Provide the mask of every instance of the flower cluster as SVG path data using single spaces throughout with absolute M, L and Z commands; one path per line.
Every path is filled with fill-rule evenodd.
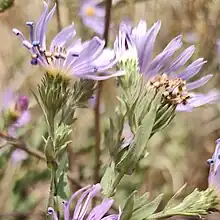
M 147 148 L 149 139 L 157 132 L 165 128 L 173 119 L 175 115 L 175 110 L 182 111 L 191 111 L 195 107 L 214 102 L 219 99 L 219 92 L 214 90 L 206 94 L 190 92 L 201 87 L 212 78 L 212 73 L 191 81 L 200 71 L 206 62 L 202 57 L 190 63 L 189 62 L 195 51 L 194 45 L 182 50 L 182 38 L 178 36 L 171 40 L 161 53 L 152 58 L 155 44 L 161 25 L 160 20 L 148 29 L 145 21 L 141 21 L 134 29 L 130 23 L 121 23 L 118 35 L 114 43 L 114 49 L 106 48 L 106 41 L 96 36 L 90 40 L 83 42 L 77 36 L 74 24 L 64 28 L 55 36 L 48 47 L 46 42 L 48 25 L 56 10 L 56 3 L 51 7 L 49 2 L 43 1 L 44 9 L 37 22 L 29 21 L 25 23 L 29 29 L 29 39 L 19 30 L 14 28 L 13 33 L 17 35 L 24 47 L 28 49 L 31 55 L 30 61 L 31 65 L 39 66 L 46 72 L 38 87 L 38 94 L 33 94 L 44 115 L 48 132 L 44 138 L 45 146 L 44 150 L 47 165 L 51 172 L 51 183 L 48 213 L 55 220 L 59 219 L 58 200 L 54 197 L 66 198 L 64 191 L 66 184 L 68 162 L 66 158 L 67 148 L 71 142 L 70 137 L 75 120 L 75 111 L 86 104 L 94 94 L 94 89 L 99 88 L 95 99 L 98 107 L 95 111 L 96 123 L 100 125 L 100 100 L 104 99 L 103 93 L 112 93 L 117 101 L 114 107 L 113 114 L 109 115 L 109 124 L 106 123 L 105 132 L 101 133 L 99 126 L 95 127 L 98 148 L 103 137 L 105 147 L 109 149 L 110 161 L 99 184 L 85 187 L 75 192 L 69 200 L 64 202 L 64 220 L 72 219 L 105 220 L 134 219 L 152 219 L 162 198 L 160 195 L 155 200 L 155 205 L 144 196 L 139 198 L 133 193 L 125 203 L 123 210 L 116 214 L 109 214 L 114 201 L 110 198 L 115 195 L 118 185 L 123 177 L 136 171 L 139 162 L 148 155 Z M 26 96 L 15 96 L 8 91 L 3 99 L 2 110 L 4 121 L 4 128 L 10 136 L 16 137 L 16 129 L 25 125 L 30 119 L 30 114 L 28 110 L 29 101 Z M 104 31 L 104 23 L 105 11 L 96 0 L 82 0 L 79 14 L 85 24 L 101 35 Z M 220 140 L 217 140 L 217 147 L 212 159 L 208 160 L 210 167 L 209 185 L 219 189 L 218 162 L 220 158 L 219 153 Z M 198 206 L 204 205 L 200 209 L 192 205 L 191 214 L 205 213 L 211 205 L 204 198 Z M 101 83 L 97 85 L 95 81 L 108 79 L 114 77 L 119 77 L 115 80 L 109 80 L 117 93 L 110 89 L 106 89 Z M 102 194 L 106 196 L 101 203 L 90 210 L 93 198 L 99 194 L 102 188 Z M 11 156 L 16 161 L 21 161 L 27 157 L 23 152 L 17 151 Z M 98 165 L 95 171 L 95 182 L 99 181 L 99 168 L 101 149 L 98 149 L 100 151 L 95 159 Z M 199 197 L 209 198 L 209 191 L 203 194 L 195 191 L 195 202 Z M 76 203 L 73 214 L 71 208 L 75 199 Z M 180 207 L 180 212 L 173 213 L 180 213 L 185 210 Z M 189 203 L 194 205 L 194 199 Z M 109 101 L 112 94 L 108 94 Z
M 73 194 L 71 198 L 67 201 L 63 202 L 64 206 L 64 220 L 68 220 L 73 219 L 77 220 L 81 219 L 82 220 L 86 218 L 88 220 L 119 220 L 120 218 L 120 212 L 117 214 L 106 215 L 109 210 L 114 202 L 113 199 L 103 199 L 102 203 L 96 206 L 89 212 L 89 208 L 92 202 L 92 199 L 99 193 L 101 189 L 101 184 L 97 184 L 92 186 L 87 186 L 79 190 Z M 71 218 L 70 211 L 71 205 L 73 201 L 78 195 L 81 195 L 76 204 L 74 210 L 73 215 Z M 53 220 L 58 220 L 57 214 L 56 213 L 52 207 L 48 207 L 48 214 L 53 216 Z
M 145 21 L 140 21 L 138 25 L 134 28 L 132 28 L 131 24 L 123 22 L 120 26 L 119 34 L 116 40 L 115 45 L 118 55 L 129 54 L 126 52 L 131 50 L 133 54 L 137 54 L 140 74 L 143 74 L 148 84 L 157 89 L 162 88 L 164 89 L 163 95 L 166 101 L 173 104 L 178 105 L 177 110 L 184 111 L 191 111 L 193 108 L 219 99 L 219 92 L 213 92 L 206 95 L 191 93 L 191 91 L 204 85 L 212 78 L 212 74 L 209 74 L 199 79 L 192 82 L 189 82 L 201 69 L 206 62 L 203 58 L 199 58 L 186 67 L 183 66 L 190 60 L 195 50 L 195 46 L 191 46 L 182 51 L 179 55 L 176 55 L 177 51 L 181 49 L 182 43 L 181 36 L 175 37 L 165 48 L 162 52 L 152 59 L 155 41 L 161 26 L 161 22 L 159 21 L 154 24 L 151 28 L 147 29 L 147 25 Z M 135 49 L 137 53 L 133 53 Z
M 14 28 L 13 31 L 20 39 L 22 43 L 31 53 L 31 64 L 36 65 L 38 64 L 46 70 L 48 74 L 55 75 L 59 74 L 65 77 L 76 77 L 97 80 L 102 80 L 117 76 L 122 75 L 124 71 L 119 71 L 115 72 L 109 71 L 117 62 L 116 56 L 113 50 L 108 49 L 104 49 L 105 45 L 105 41 L 95 36 L 92 40 L 82 43 L 80 39 L 73 39 L 76 34 L 76 32 L 73 24 L 65 28 L 53 38 L 53 39 L 48 50 L 46 46 L 46 33 L 48 24 L 54 14 L 56 8 L 55 4 L 51 10 L 49 10 L 50 0 L 47 4 L 44 0 L 44 11 L 36 23 L 29 21 L 25 23 L 30 28 L 30 40 L 26 39 L 22 32 Z
M 97 34 L 102 35 L 103 35 L 105 26 L 105 10 L 103 7 L 99 6 L 98 1 L 94 0 L 81 0 L 80 3 L 81 4 L 80 7 L 79 16 L 81 17 L 84 24 L 96 32 Z

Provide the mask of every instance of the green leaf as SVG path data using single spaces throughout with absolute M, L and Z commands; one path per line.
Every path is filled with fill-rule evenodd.
M 185 188 L 187 184 L 184 184 L 174 195 L 168 202 L 165 207 L 163 211 L 169 210 L 170 209 L 176 206 L 176 199 L 182 192 Z
M 138 209 L 135 209 L 137 210 L 133 212 L 131 220 L 140 220 L 145 219 L 154 213 L 157 209 L 159 205 L 160 204 L 163 197 L 162 193 L 161 195 L 160 195 L 152 201 L 146 204 Z
M 135 198 L 134 208 L 133 211 L 134 211 L 140 208 L 145 205 L 148 201 L 149 197 L 149 192 L 146 192 L 145 194 L 138 198 L 137 199 Z
M 174 206 L 174 202 L 173 200 L 171 204 L 170 201 L 167 207 L 162 211 L 158 213 L 156 213 L 150 216 L 149 219 L 157 219 L 166 218 L 175 215 L 176 215 L 197 216 L 207 214 L 210 209 L 216 209 L 218 204 L 217 196 L 215 192 L 215 190 L 208 188 L 207 190 L 199 192 L 197 188 L 189 195 L 179 204 Z
M 57 185 L 57 195 L 60 196 L 61 199 L 66 200 L 68 199 L 69 190 L 68 185 L 67 173 L 64 170 L 60 177 Z
M 125 204 L 122 210 L 122 214 L 120 218 L 120 220 L 130 220 L 133 212 L 134 202 L 134 197 L 136 193 L 136 191 L 134 191 L 127 199 Z
M 115 166 L 113 161 L 107 168 L 101 180 L 102 192 L 105 195 L 109 195 L 112 190 L 113 185 L 116 178 L 117 174 L 115 170 Z

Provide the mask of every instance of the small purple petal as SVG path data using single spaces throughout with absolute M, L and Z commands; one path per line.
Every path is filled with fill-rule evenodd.
M 192 98 L 189 99 L 187 104 L 185 105 L 182 104 L 178 105 L 176 110 L 179 111 L 191 112 L 193 109 L 194 108 L 207 104 L 212 104 L 220 100 L 220 92 L 215 90 L 213 90 L 206 94 L 196 94 L 198 93 L 192 94 Z
M 149 78 L 157 74 L 158 74 L 161 69 L 162 68 L 166 65 L 171 56 L 182 46 L 181 36 L 178 36 L 172 40 L 166 47 L 163 51 L 163 52 L 156 56 L 151 62 L 148 69 L 144 72 L 147 77 Z
M 16 105 L 15 103 L 16 107 L 15 105 L 16 110 L 20 111 L 23 112 L 21 111 L 26 111 L 28 109 L 29 101 L 28 97 L 24 96 L 19 96 L 17 100 L 16 101 Z
M 77 196 L 82 192 L 86 190 L 92 186 L 89 185 L 79 190 L 73 194 L 67 204 L 63 204 L 65 205 L 64 212 L 64 218 L 65 220 L 69 220 L 70 214 L 70 207 L 72 202 L 76 196 Z
M 84 192 L 78 201 L 76 205 L 72 220 L 77 219 L 83 219 L 93 198 L 94 197 L 96 196 L 99 191 L 100 193 L 101 187 L 101 185 L 99 184 L 95 184 L 97 185 L 94 185 L 89 189 Z M 84 198 L 85 200 L 84 205 L 83 202 Z
M 144 72 L 148 67 L 152 54 L 154 46 L 154 41 L 155 43 L 156 38 L 161 26 L 161 22 L 159 21 L 153 25 L 147 32 L 145 37 L 143 43 L 139 45 L 143 49 L 138 50 L 139 55 L 139 59 L 140 69 L 141 73 L 145 73 Z M 138 47 L 137 49 L 139 49 Z M 139 52 L 140 50 L 140 54 Z
M 112 199 L 104 199 L 101 204 L 100 204 L 93 208 L 93 209 L 90 213 L 87 219 L 88 220 L 98 220 L 102 218 L 110 208 L 114 202 L 114 200 Z
M 47 26 L 49 22 L 54 14 L 56 9 L 56 4 L 54 4 L 53 8 L 51 10 L 47 15 L 44 21 L 45 22 L 42 22 L 41 32 L 39 41 L 40 41 L 42 49 L 44 49 L 45 51 L 46 47 L 46 36 Z
M 22 127 L 30 122 L 31 118 L 31 115 L 29 111 L 27 110 L 28 111 L 24 111 L 20 116 L 16 122 L 13 126 L 17 128 Z
M 200 78 L 200 79 L 190 83 L 187 83 L 186 87 L 187 89 L 187 91 L 189 91 L 200 87 L 204 85 L 211 79 L 213 75 L 212 74 L 208 74 L 207 76 Z
M 74 24 L 71 25 L 65 28 L 55 36 L 55 37 L 52 41 L 50 48 L 50 51 L 54 51 L 54 48 L 57 47 L 63 47 L 67 41 L 68 41 L 75 36 L 76 32 L 74 26 Z
M 187 80 L 191 78 L 197 74 L 201 69 L 203 65 L 204 64 L 208 61 L 203 61 L 203 58 L 200 58 L 198 59 L 188 66 L 184 71 L 177 75 L 179 79 L 180 78 L 184 80 Z
M 170 73 L 176 71 L 181 67 L 185 65 L 188 60 L 190 59 L 193 54 L 195 50 L 195 47 L 194 46 L 190 46 L 181 53 L 169 66 L 165 71 L 166 73 Z
M 105 43 L 105 42 L 97 37 L 95 37 L 88 43 L 87 47 L 84 48 L 79 55 L 79 57 L 70 64 L 70 67 L 75 68 L 78 68 L 84 64 L 87 64 L 88 66 L 88 63 L 96 59 L 101 53 L 104 47 Z M 76 70 L 76 75 L 77 73 L 77 69 Z
M 38 20 L 36 24 L 34 36 L 34 40 L 40 40 L 44 33 L 43 32 L 44 27 L 44 23 L 46 19 L 48 13 L 49 5 L 50 4 L 47 4 L 44 0 L 43 2 L 44 6 L 44 10 L 42 14 Z M 39 43 L 42 44 L 42 42 Z

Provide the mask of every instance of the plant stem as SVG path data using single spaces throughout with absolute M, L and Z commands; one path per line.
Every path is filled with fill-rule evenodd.
M 95 125 L 95 131 L 96 129 L 95 136 L 96 140 L 95 149 L 95 162 L 93 180 L 94 178 L 94 183 L 96 183 L 100 182 L 100 178 L 99 173 L 101 164 L 100 161 L 101 152 L 100 145 L 101 140 L 100 123 L 100 111 L 101 95 L 102 91 L 103 83 L 102 81 L 99 81 L 97 87 L 97 99 L 94 111 Z M 105 41 L 105 45 L 106 47 L 108 43 L 109 27 L 111 18 L 111 14 L 112 0 L 106 0 L 106 6 L 105 23 L 105 27 L 104 31 L 103 38 Z
M 112 183 L 112 187 L 111 190 L 107 196 L 108 197 L 110 198 L 111 197 L 114 195 L 114 192 L 116 188 L 120 182 L 124 175 L 123 173 L 118 173 L 116 178 L 115 179 L 113 185 Z
M 56 13 L 57 27 L 58 32 L 60 32 L 62 28 L 60 14 L 60 9 L 59 5 L 60 7 L 59 0 L 55 0 L 56 6 Z
M 54 207 L 54 197 L 55 189 L 54 184 L 55 178 L 55 174 L 56 170 L 55 173 L 53 168 L 51 171 L 51 175 L 50 188 L 49 195 L 48 204 L 47 208 L 52 207 Z M 51 218 L 52 217 L 47 215 L 47 218 L 48 220 L 51 219 Z

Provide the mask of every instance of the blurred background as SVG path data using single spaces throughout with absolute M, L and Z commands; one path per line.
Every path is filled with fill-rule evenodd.
M 138 171 L 133 178 L 127 177 L 122 181 L 120 189 L 116 196 L 118 205 L 133 190 L 139 187 L 139 194 L 149 191 L 152 198 L 162 193 L 166 194 L 164 202 L 186 183 L 188 183 L 182 197 L 190 192 L 195 188 L 206 189 L 209 168 L 206 161 L 213 153 L 215 146 L 215 140 L 220 137 L 220 103 L 208 105 L 196 109 L 192 112 L 186 113 L 177 113 L 175 120 L 162 132 L 156 134 L 151 140 L 149 146 L 149 156 L 140 162 Z M 155 54 L 161 51 L 172 38 L 180 34 L 184 37 L 184 48 L 192 44 L 196 44 L 196 52 L 192 58 L 194 60 L 199 57 L 204 57 L 208 62 L 202 70 L 199 76 L 203 76 L 207 73 L 214 73 L 214 78 L 198 92 L 206 92 L 212 88 L 220 89 L 220 50 L 218 54 L 217 42 L 220 37 L 220 0 L 174 0 L 170 1 L 164 0 L 119 0 L 113 1 L 112 22 L 116 30 L 122 18 L 131 18 L 135 24 L 141 19 L 145 19 L 150 27 L 157 20 L 162 20 L 162 27 L 155 44 Z M 30 95 L 31 99 L 31 106 L 32 120 L 30 125 L 22 131 L 25 137 L 33 148 L 43 152 L 43 146 L 42 137 L 46 131 L 43 118 L 31 94 L 31 90 L 35 91 L 42 74 L 40 70 L 30 65 L 30 55 L 20 44 L 19 40 L 14 35 L 11 30 L 15 27 L 27 35 L 29 31 L 25 24 L 26 20 L 37 20 L 43 8 L 41 0 L 15 0 L 10 8 L 0 12 L 0 85 L 1 91 L 9 87 L 20 94 Z M 29 155 L 25 160 L 12 161 L 10 149 L 0 149 L 0 219 L 44 219 L 45 208 L 47 204 L 50 175 L 45 162 Z M 69 150 L 72 191 L 74 191 L 82 185 L 92 182 L 91 173 L 91 168 L 93 164 L 93 149 L 94 139 L 92 126 L 93 120 L 93 115 L 91 110 L 82 109 L 77 115 L 78 119 L 74 128 L 72 145 Z M 84 26 L 78 15 L 80 0 L 59 0 L 59 8 L 62 28 L 74 21 L 77 30 L 78 36 L 85 40 L 95 35 L 92 30 Z M 48 35 L 49 42 L 58 31 L 57 18 L 55 14 L 49 26 Z M 102 169 L 108 160 L 107 153 L 103 149 L 102 160 Z M 113 43 L 116 31 L 112 31 L 109 42 Z M 88 167 L 88 161 L 92 164 Z

